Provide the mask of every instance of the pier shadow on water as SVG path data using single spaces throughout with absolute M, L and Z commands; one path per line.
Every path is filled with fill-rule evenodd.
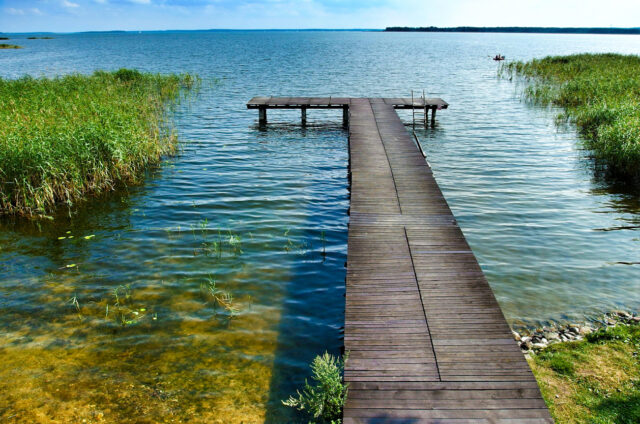
M 327 162 L 326 169 L 312 179 L 314 184 L 307 188 L 308 195 L 320 201 L 323 196 L 313 194 L 324 191 L 323 185 L 343 186 L 329 202 L 309 202 L 304 212 L 307 217 L 305 224 L 290 233 L 292 252 L 301 248 L 307 252 L 299 255 L 291 272 L 293 276 L 284 289 L 282 310 L 277 332 L 277 338 L 265 423 L 306 422 L 300 413 L 283 405 L 282 401 L 303 387 L 305 379 L 310 379 L 310 365 L 314 357 L 326 351 L 336 356 L 342 353 L 343 339 L 346 247 L 348 218 L 347 165 L 348 155 L 346 143 L 347 134 L 334 124 L 321 124 L 305 126 L 278 125 L 262 127 L 263 135 L 268 137 L 270 133 L 283 131 L 305 137 L 308 132 L 327 132 L 331 138 L 335 138 L 337 130 L 343 140 L 331 142 L 330 146 L 315 146 L 319 149 L 333 149 L 334 163 Z

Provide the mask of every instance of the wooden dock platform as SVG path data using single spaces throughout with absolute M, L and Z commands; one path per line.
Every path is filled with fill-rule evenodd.
M 345 380 L 349 385 L 349 393 L 344 412 L 344 424 L 369 423 L 553 423 L 531 371 L 513 337 L 494 295 L 443 196 L 426 161 L 393 108 L 411 106 L 393 99 L 373 98 L 352 98 L 345 102 L 348 108 L 351 197 L 347 263 L 345 320 L 345 350 L 350 353 L 345 369 Z M 278 99 L 278 104 L 301 105 L 299 97 L 289 102 Z M 319 99 L 308 99 L 309 108 Z
M 307 109 L 343 109 L 343 121 L 346 126 L 349 121 L 349 107 L 352 101 L 358 99 L 354 98 L 330 97 L 321 98 L 301 97 L 254 97 L 247 104 L 248 109 L 259 109 L 259 123 L 263 125 L 267 123 L 267 109 L 301 109 L 302 124 L 306 124 L 307 113 Z M 391 106 L 396 109 L 419 109 L 424 110 L 425 126 L 427 122 L 427 115 L 430 110 L 431 113 L 431 125 L 435 123 L 436 114 L 437 110 L 448 109 L 448 103 L 439 98 L 408 98 L 380 98 L 384 103 Z

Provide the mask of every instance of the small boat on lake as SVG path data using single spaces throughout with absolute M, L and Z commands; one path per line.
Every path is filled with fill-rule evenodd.
M 505 60 L 505 56 L 503 56 L 499 54 L 497 55 L 492 59 L 495 61 L 500 61 Z

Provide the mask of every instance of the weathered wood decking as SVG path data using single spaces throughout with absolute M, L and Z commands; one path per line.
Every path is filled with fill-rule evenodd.
M 301 109 L 302 113 L 302 122 L 306 124 L 306 113 L 307 109 L 342 109 L 344 123 L 348 125 L 349 107 L 352 101 L 357 100 L 353 98 L 331 97 L 320 98 L 302 97 L 254 97 L 246 104 L 249 109 L 259 109 L 259 120 L 260 124 L 267 124 L 267 109 Z M 433 124 L 435 120 L 437 110 L 448 108 L 448 103 L 439 98 L 381 98 L 380 100 L 396 109 L 423 109 L 424 113 L 425 125 L 427 121 L 427 113 L 431 110 L 431 123 Z
M 482 272 L 433 176 L 430 168 L 394 110 L 396 104 L 388 99 L 348 98 L 351 196 L 347 262 L 345 328 L 345 349 L 350 354 L 345 369 L 345 379 L 350 388 L 344 412 L 344 423 L 547 423 L 552 421 L 531 371 L 514 340 L 497 302 Z

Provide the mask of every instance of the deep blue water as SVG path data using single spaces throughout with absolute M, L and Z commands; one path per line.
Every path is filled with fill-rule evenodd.
M 340 352 L 347 234 L 347 143 L 339 112 L 309 111 L 307 128 L 299 125 L 299 112 L 270 112 L 267 130 L 257 127 L 257 113 L 244 105 L 254 95 L 337 96 L 409 96 L 412 89 L 446 99 L 452 106 L 439 114 L 436 128 L 418 131 L 434 173 L 511 324 L 537 325 L 552 320 L 577 320 L 614 308 L 637 309 L 640 305 L 640 264 L 640 241 L 639 196 L 610 186 L 598 178 L 572 127 L 556 127 L 554 110 L 532 106 L 521 100 L 522 85 L 499 78 L 492 56 L 499 52 L 511 60 L 581 52 L 640 53 L 640 36 L 341 32 L 184 32 L 57 35 L 54 40 L 11 40 L 25 49 L 0 52 L 0 77 L 45 76 L 126 67 L 148 71 L 197 73 L 204 80 L 198 95 L 181 102 L 173 119 L 182 142 L 181 153 L 150 172 L 145 184 L 100 197 L 60 213 L 54 222 L 1 221 L 0 226 L 0 377 L 0 416 L 30 422 L 36 413 L 70 422 L 98 417 L 123 421 L 139 416 L 208 422 L 279 422 L 293 418 L 280 402 L 303 381 L 309 361 L 319 352 Z M 205 293 L 209 283 L 232 294 L 238 313 L 232 318 Z M 116 296 L 127 296 L 124 312 L 133 323 L 123 326 L 113 321 Z M 226 246 L 220 257 L 208 250 L 214 241 Z M 25 386 L 25 393 L 10 395 L 9 385 Z

